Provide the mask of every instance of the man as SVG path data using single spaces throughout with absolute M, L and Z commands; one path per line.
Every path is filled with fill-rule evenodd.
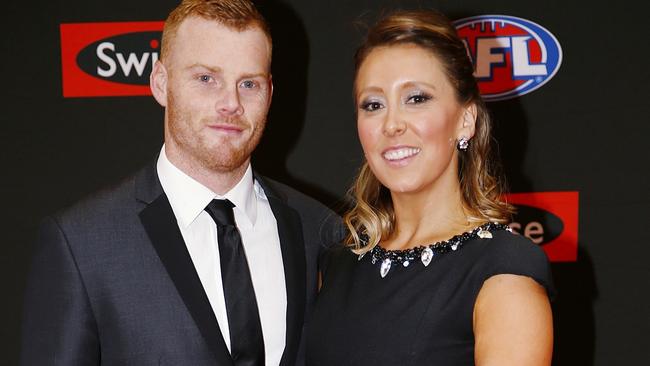
M 291 365 L 303 363 L 301 338 L 305 315 L 314 299 L 317 285 L 317 258 L 336 238 L 340 229 L 335 215 L 317 202 L 285 186 L 252 173 L 249 157 L 260 139 L 271 100 L 271 38 L 265 22 L 248 0 L 185 0 L 168 16 L 163 33 L 161 58 L 151 73 L 151 87 L 154 97 L 165 109 L 165 143 L 156 162 L 115 188 L 100 193 L 44 220 L 42 225 L 26 295 L 23 328 L 22 365 Z

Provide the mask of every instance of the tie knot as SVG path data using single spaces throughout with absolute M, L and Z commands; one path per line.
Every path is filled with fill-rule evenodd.
M 233 207 L 236 207 L 230 200 L 213 199 L 207 206 L 205 210 L 213 219 L 218 226 L 236 226 L 234 218 Z

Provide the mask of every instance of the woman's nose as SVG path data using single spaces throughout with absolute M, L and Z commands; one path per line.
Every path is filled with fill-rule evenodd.
M 407 124 L 403 118 L 403 116 L 401 116 L 397 113 L 389 111 L 383 127 L 383 131 L 386 136 L 396 136 L 402 134 L 406 130 Z

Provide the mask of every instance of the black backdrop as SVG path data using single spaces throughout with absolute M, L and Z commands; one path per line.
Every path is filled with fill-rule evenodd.
M 630 2 L 596 2 L 495 0 L 435 1 L 334 1 L 266 0 L 262 4 L 274 32 L 274 71 L 275 92 L 268 130 L 255 157 L 255 167 L 266 174 L 293 185 L 337 208 L 361 160 L 351 99 L 352 55 L 362 33 L 353 23 L 360 19 L 372 20 L 381 9 L 435 7 L 456 19 L 472 15 L 501 14 L 517 16 L 542 24 L 558 38 L 565 55 L 559 73 L 543 87 L 523 97 L 489 104 L 496 121 L 496 132 L 512 192 L 577 191 L 580 196 L 578 261 L 552 264 L 559 295 L 554 305 L 556 346 L 554 365 L 650 365 L 650 310 L 648 213 L 650 178 L 646 137 L 650 134 L 648 92 L 650 77 L 647 14 Z M 7 2 L 4 7 L 1 37 L 2 118 L 0 122 L 2 222 L 0 329 L 0 365 L 15 365 L 18 361 L 20 312 L 24 282 L 39 218 L 131 173 L 156 155 L 161 145 L 163 110 L 149 97 L 62 98 L 60 23 L 163 20 L 176 1 L 167 0 L 51 1 Z

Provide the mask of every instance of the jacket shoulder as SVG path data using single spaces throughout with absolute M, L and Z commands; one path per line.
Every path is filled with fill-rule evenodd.
M 83 198 L 69 206 L 55 212 L 50 217 L 59 223 L 62 227 L 73 226 L 79 226 L 94 225 L 103 222 L 103 226 L 111 222 L 118 222 L 124 218 L 125 212 L 131 212 L 138 207 L 138 203 L 135 198 L 135 188 L 136 176 L 132 175 L 111 186 L 108 186 Z
M 309 211 L 318 211 L 326 213 L 333 213 L 333 211 L 317 200 L 283 183 L 266 177 L 261 177 L 263 181 L 272 191 L 272 192 L 278 195 L 283 199 L 292 207 L 296 209 L 309 209 Z
M 340 242 L 344 236 L 345 230 L 340 216 L 321 202 L 285 184 L 266 177 L 258 176 L 256 177 L 262 180 L 262 186 L 266 189 L 270 190 L 270 195 L 276 195 L 290 207 L 296 211 L 301 218 L 305 230 L 309 233 L 319 233 L 322 242 L 328 243 L 327 247 L 333 243 Z

